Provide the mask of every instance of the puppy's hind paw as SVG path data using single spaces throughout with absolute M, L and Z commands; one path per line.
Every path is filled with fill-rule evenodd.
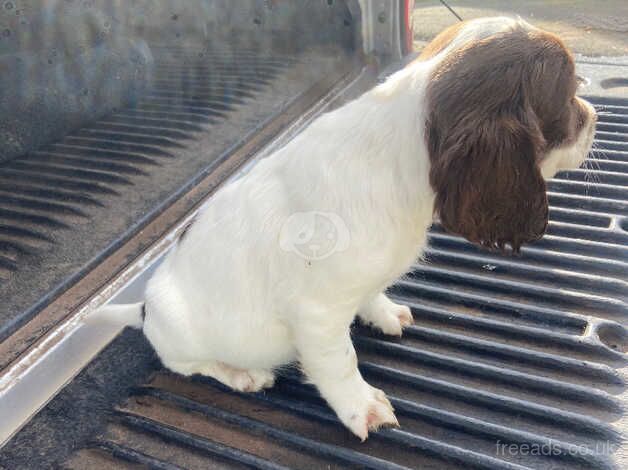
M 410 308 L 406 306 L 401 305 L 397 305 L 397 308 L 394 313 L 397 317 L 402 327 L 413 325 L 414 321 Z
M 256 392 L 265 388 L 269 388 L 274 385 L 275 377 L 272 372 L 264 370 L 242 370 L 233 374 L 230 386 L 235 390 L 245 392 Z
M 266 370 L 248 369 L 248 370 L 236 368 L 220 362 L 207 363 L 199 372 L 204 375 L 212 377 L 236 391 L 245 392 L 256 392 L 265 388 L 269 388 L 274 385 L 275 375 L 272 371 Z

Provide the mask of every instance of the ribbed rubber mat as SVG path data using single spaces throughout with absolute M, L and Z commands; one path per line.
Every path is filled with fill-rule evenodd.
M 625 367 L 628 255 L 628 101 L 590 97 L 600 110 L 595 151 L 583 169 L 562 173 L 549 183 L 551 209 L 548 233 L 542 240 L 523 248 L 520 256 L 507 257 L 483 251 L 434 227 L 425 259 L 389 291 L 393 297 L 411 307 L 416 323 L 398 340 L 384 337 L 358 326 L 353 333 L 362 372 L 368 381 L 388 392 L 402 428 L 374 432 L 364 445 L 345 431 L 311 386 L 302 384 L 296 371 L 287 371 L 272 390 L 252 395 L 231 393 L 208 378 L 186 379 L 161 371 L 119 408 L 107 432 L 90 448 L 79 451 L 67 464 L 75 469 L 93 465 L 144 464 L 151 468 L 361 468 L 384 469 L 414 468 L 551 469 L 613 469 L 622 437 L 616 422 L 623 416 L 620 395 L 626 391 L 621 369 Z

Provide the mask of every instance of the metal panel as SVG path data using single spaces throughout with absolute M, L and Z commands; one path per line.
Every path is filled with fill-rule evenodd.
M 59 141 L 9 161 L 0 163 L 0 336 L 3 341 L 58 295 L 79 279 L 186 190 L 225 159 L 260 129 L 319 84 L 336 81 L 355 64 L 342 49 L 328 48 L 323 51 L 313 48 L 297 56 L 249 50 L 154 47 L 154 84 L 135 104 L 119 109 L 69 134 Z

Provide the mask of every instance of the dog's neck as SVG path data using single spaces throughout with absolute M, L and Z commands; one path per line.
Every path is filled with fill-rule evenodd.
M 434 196 L 429 180 L 430 162 L 425 140 L 425 127 L 427 107 L 426 96 L 426 89 L 434 61 L 422 62 L 415 61 L 389 77 L 385 82 L 375 88 L 364 98 L 381 112 L 383 125 L 381 138 L 386 141 L 386 148 L 380 155 L 384 166 L 388 166 L 398 191 L 399 202 L 411 212 L 419 211 L 423 219 L 427 206 L 431 212 L 433 206 Z M 386 126 L 396 126 L 391 128 Z
M 434 194 L 429 183 L 430 164 L 424 137 L 425 129 L 425 89 L 431 70 L 422 63 L 414 63 L 392 75 L 384 82 L 352 102 L 318 118 L 284 150 L 276 156 L 285 166 L 283 173 L 291 176 L 286 183 L 286 193 L 290 199 L 303 199 L 304 210 L 337 210 L 339 200 L 355 206 L 347 211 L 356 214 L 365 208 L 379 220 L 387 220 L 408 231 L 418 230 L 431 222 L 434 199 Z

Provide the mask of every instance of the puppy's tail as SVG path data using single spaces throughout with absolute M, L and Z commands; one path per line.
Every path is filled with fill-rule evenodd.
M 143 326 L 145 314 L 144 306 L 144 302 L 128 304 L 107 305 L 86 316 L 83 321 L 86 324 L 96 325 L 97 324 L 105 324 L 123 326 L 129 326 L 133 328 L 140 328 Z

